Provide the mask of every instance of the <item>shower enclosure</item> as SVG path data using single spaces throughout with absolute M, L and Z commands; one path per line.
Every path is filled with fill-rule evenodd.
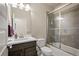
M 50 13 L 52 14 L 48 14 L 48 35 L 47 40 L 48 38 L 47 43 L 51 44 L 56 47 L 59 48 L 60 48 L 60 44 L 61 40 L 60 42 L 59 29 L 59 22 L 56 18 L 57 15 L 58 17 L 58 14 L 56 14 Z
M 48 16 L 48 30 L 47 39 L 47 43 L 57 48 L 69 53 L 73 55 L 79 55 L 79 4 L 69 4 L 69 5 L 62 8 L 52 13 L 49 13 Z

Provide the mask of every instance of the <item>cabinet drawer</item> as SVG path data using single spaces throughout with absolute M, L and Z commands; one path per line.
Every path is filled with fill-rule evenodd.
M 29 42 L 20 44 L 19 48 L 24 47 L 22 48 L 27 48 L 31 47 L 36 46 L 36 41 L 31 41 L 33 42 Z
M 23 43 L 12 45 L 12 48 L 7 47 L 9 48 L 8 49 L 12 51 L 20 49 L 27 48 L 31 47 L 36 46 L 36 42 L 34 41 L 30 42 Z

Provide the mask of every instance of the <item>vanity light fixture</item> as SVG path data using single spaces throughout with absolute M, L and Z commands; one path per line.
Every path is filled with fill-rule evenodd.
M 13 3 L 12 6 L 13 7 L 17 8 L 17 3 Z
M 23 9 L 24 7 L 23 3 L 20 3 L 19 6 L 20 9 Z
M 31 9 L 29 4 L 26 4 L 25 9 L 25 11 L 29 11 Z
M 28 4 L 24 5 L 23 3 L 18 3 L 20 4 L 14 3 L 16 4 L 12 4 L 12 7 L 17 8 L 19 7 L 19 9 L 25 9 L 25 11 L 30 11 L 31 9 L 30 5 Z

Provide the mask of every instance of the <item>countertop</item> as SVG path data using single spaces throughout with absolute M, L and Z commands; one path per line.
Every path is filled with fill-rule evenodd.
M 33 37 L 26 37 L 22 38 L 17 38 L 19 39 L 12 38 L 8 38 L 8 40 L 7 45 L 10 46 L 14 44 L 17 44 L 27 42 L 34 41 L 38 41 Z

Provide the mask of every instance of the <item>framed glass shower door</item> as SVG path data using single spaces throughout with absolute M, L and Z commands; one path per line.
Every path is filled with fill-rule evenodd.
M 58 21 L 56 16 L 58 16 L 58 14 L 56 14 L 50 13 L 52 14 L 48 14 L 48 30 L 47 39 L 47 43 L 52 45 L 58 48 L 60 48 L 61 44 L 60 46 L 60 32 L 59 21 Z

